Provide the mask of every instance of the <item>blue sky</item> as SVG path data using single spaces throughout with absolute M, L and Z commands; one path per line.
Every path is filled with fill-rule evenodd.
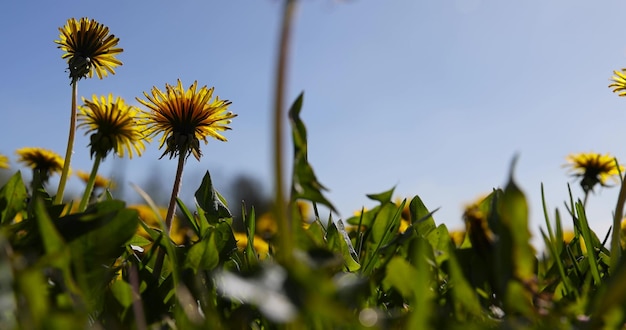
M 529 199 L 533 231 L 543 224 L 539 186 L 544 183 L 549 209 L 559 208 L 564 215 L 563 201 L 568 199 L 567 183 L 572 183 L 573 194 L 582 198 L 582 191 L 562 167 L 566 154 L 585 151 L 608 152 L 625 160 L 626 99 L 619 98 L 607 88 L 613 70 L 626 66 L 626 39 L 623 35 L 623 15 L 626 5 L 623 1 L 502 1 L 472 0 L 438 1 L 393 0 L 302 1 L 295 27 L 289 81 L 289 100 L 305 91 L 303 117 L 309 133 L 309 158 L 321 182 L 331 190 L 328 194 L 345 219 L 362 206 L 374 206 L 364 194 L 381 192 L 395 186 L 398 198 L 420 195 L 429 208 L 441 207 L 434 219 L 453 228 L 462 228 L 461 214 L 463 205 L 505 183 L 511 158 L 520 154 L 515 177 Z M 69 122 L 70 88 L 61 51 L 53 43 L 68 18 L 91 17 L 108 26 L 125 50 L 118 58 L 124 63 L 113 77 L 80 81 L 80 96 L 115 94 L 138 106 L 135 98 L 155 85 L 160 88 L 180 78 L 187 86 L 197 79 L 200 85 L 215 86 L 216 94 L 233 102 L 230 110 L 238 114 L 226 135 L 228 143 L 213 141 L 201 146 L 205 156 L 198 162 L 190 157 L 183 182 L 183 192 L 189 197 L 198 184 L 190 181 L 210 169 L 218 189 L 223 189 L 239 171 L 258 177 L 271 190 L 271 143 L 270 115 L 280 4 L 278 0 L 231 1 L 108 1 L 106 7 L 95 1 L 67 1 L 62 5 L 50 2 L 14 1 L 6 3 L 0 14 L 0 37 L 6 50 L 0 53 L 2 115 L 0 152 L 15 159 L 14 150 L 26 146 L 40 146 L 64 154 Z M 174 179 L 175 160 L 161 159 L 156 141 L 143 156 L 126 162 L 107 158 L 100 169 L 104 175 L 121 166 L 127 170 L 127 178 L 140 185 L 157 170 L 167 188 Z M 618 188 L 604 188 L 589 199 L 588 211 L 593 227 L 602 237 L 608 228 Z M 90 170 L 88 139 L 80 130 L 72 163 L 74 169 Z M 83 186 L 73 177 L 69 189 L 78 192 Z

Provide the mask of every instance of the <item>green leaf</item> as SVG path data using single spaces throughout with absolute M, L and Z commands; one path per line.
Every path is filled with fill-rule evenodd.
M 343 257 L 345 266 L 349 272 L 357 271 L 362 266 L 356 261 L 358 257 L 354 249 L 341 220 L 331 223 L 327 230 L 327 234 L 328 246 L 335 252 L 340 253 Z
M 129 283 L 122 280 L 117 280 L 112 283 L 110 289 L 112 294 L 115 298 L 123 307 L 127 308 L 131 306 L 133 302 L 133 298 L 132 289 Z
M 200 227 L 202 223 L 198 224 L 198 222 L 194 216 L 189 210 L 185 204 L 184 204 L 180 198 L 177 198 L 176 201 L 178 206 L 180 210 L 186 218 L 188 223 L 191 224 L 192 227 L 194 231 L 197 236 L 201 236 L 203 232 L 202 228 Z
M 582 202 L 578 201 L 575 205 L 575 209 L 578 220 L 579 218 L 580 226 L 579 226 L 582 236 L 583 236 L 586 249 L 586 256 L 589 262 L 591 273 L 593 277 L 595 284 L 599 285 L 601 282 L 600 270 L 599 269 L 598 262 L 595 255 L 595 247 L 600 245 L 598 240 L 592 232 L 587 221 L 584 207 Z
M 416 276 L 412 277 L 411 281 L 406 281 L 411 283 L 415 294 L 409 301 L 413 311 L 409 316 L 407 329 L 428 329 L 432 319 L 436 313 L 433 304 L 435 297 L 435 292 L 432 287 L 435 285 L 434 276 L 431 266 L 433 251 L 429 243 L 423 238 L 418 236 L 413 240 L 412 265 L 416 271 Z
M 380 209 L 380 205 L 370 210 L 365 211 L 362 209 L 360 213 L 347 219 L 346 222 L 351 225 L 356 225 L 356 226 L 360 225 L 366 228 L 370 228 L 373 221 Z
M 299 199 L 303 199 L 324 205 L 337 214 L 336 208 L 333 205 L 322 193 L 326 189 L 318 180 L 311 166 L 308 161 L 308 152 L 306 127 L 300 117 L 300 113 L 303 102 L 303 93 L 301 93 L 293 104 L 289 112 L 289 116 L 292 128 L 292 134 L 294 146 L 294 157 L 292 181 L 291 192 L 291 200 L 295 201 Z
M 415 294 L 419 294 L 421 292 L 416 292 L 415 284 L 414 283 L 419 276 L 418 271 L 410 263 L 400 256 L 396 256 L 391 259 L 386 268 L 385 277 L 383 281 L 383 287 L 387 290 L 391 287 L 395 288 L 401 295 L 407 299 L 413 298 Z M 413 280 L 406 280 L 411 279 Z
M 404 203 L 399 207 L 393 203 L 389 202 L 382 206 L 382 207 L 376 216 L 372 224 L 371 238 L 373 243 L 383 246 L 390 242 L 398 232 L 400 226 L 402 209 L 404 205 Z
M 245 255 L 249 266 L 255 266 L 258 262 L 258 258 L 257 253 L 254 247 L 255 227 L 256 218 L 255 211 L 254 207 L 252 207 L 249 214 L 244 218 L 244 222 L 246 226 L 247 232 L 246 231 L 247 239 L 247 244 L 245 249 L 246 253 Z
M 534 277 L 536 260 L 534 249 L 530 243 L 532 238 L 529 228 L 528 219 L 528 208 L 525 196 L 515 183 L 513 179 L 512 168 L 509 181 L 500 200 L 499 209 L 500 218 L 503 224 L 510 233 L 512 240 L 512 253 L 511 257 L 515 264 L 515 272 L 518 278 L 524 280 L 529 280 Z
M 434 212 L 430 212 L 424 204 L 420 197 L 416 195 L 411 201 L 409 206 L 411 218 L 411 222 L 415 229 L 418 234 L 423 237 L 427 236 L 430 232 L 436 228 L 435 222 L 432 216 Z
M 214 189 L 209 172 L 207 171 L 198 190 L 195 193 L 195 197 L 198 205 L 206 212 L 207 220 L 211 223 L 217 223 L 219 219 L 232 218 L 231 212 L 228 209 L 224 198 Z
M 468 314 L 475 317 L 480 317 L 482 311 L 480 302 L 475 290 L 470 284 L 465 277 L 462 269 L 455 253 L 451 253 L 454 251 L 454 245 L 448 236 L 448 245 L 446 253 L 448 256 L 447 260 L 449 279 L 448 284 L 453 301 L 453 303 L 455 310 L 455 317 L 460 321 L 466 321 L 468 317 L 464 314 Z
M 192 245 L 187 254 L 184 264 L 184 268 L 188 268 L 193 270 L 196 273 L 202 270 L 211 270 L 217 266 L 219 262 L 219 252 L 216 245 L 215 238 L 215 233 L 209 234 L 209 236 Z
M 0 190 L 0 224 L 10 223 L 20 211 L 25 210 L 27 206 L 27 202 L 28 194 L 27 189 L 22 180 L 20 171 L 17 171 Z
M 369 199 L 380 202 L 382 204 L 383 204 L 391 202 L 391 198 L 392 198 L 395 187 L 394 187 L 389 190 L 381 193 L 373 194 L 368 194 L 366 195 Z

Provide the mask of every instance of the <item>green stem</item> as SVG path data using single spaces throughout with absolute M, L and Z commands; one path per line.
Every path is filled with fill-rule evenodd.
M 612 273 L 616 270 L 621 258 L 622 250 L 620 237 L 621 233 L 621 221 L 624 214 L 624 206 L 626 202 L 626 181 L 622 180 L 619 194 L 614 216 L 612 231 L 611 250 L 611 262 L 610 269 Z
M 83 212 L 86 208 L 89 200 L 90 200 L 93 190 L 99 166 L 101 162 L 102 158 L 100 155 L 96 154 L 96 155 L 90 176 L 87 183 L 84 194 L 79 205 L 79 212 Z
M 57 193 L 54 200 L 54 204 L 62 204 L 64 192 L 69 172 L 71 159 L 73 151 L 74 140 L 76 128 L 77 106 L 77 80 L 72 81 L 72 96 L 71 115 L 69 135 L 65 157 L 64 164 L 59 184 Z
M 186 159 L 187 151 L 180 151 L 176 174 L 173 188 L 169 204 L 165 221 L 165 228 L 167 232 L 168 239 L 171 235 L 171 224 L 176 210 L 177 200 L 180 191 L 182 180 L 182 176 L 185 160 Z M 165 250 L 161 248 L 159 250 L 153 271 L 153 274 L 158 275 L 160 274 L 163 265 L 165 254 Z
M 277 220 L 279 233 L 279 253 L 278 258 L 287 261 L 291 259 L 291 252 L 293 248 L 293 229 L 287 215 L 287 206 L 284 198 L 283 175 L 283 136 L 284 100 L 286 92 L 287 64 L 290 38 L 296 6 L 296 0 L 286 0 L 283 13 L 280 35 L 278 61 L 276 75 L 274 117 L 274 155 L 275 215 Z
M 135 316 L 135 322 L 136 328 L 141 330 L 148 329 L 145 317 L 144 307 L 141 299 L 140 290 L 140 284 L 137 267 L 132 263 L 128 266 L 129 277 L 129 281 L 131 285 L 132 299 L 133 312 Z

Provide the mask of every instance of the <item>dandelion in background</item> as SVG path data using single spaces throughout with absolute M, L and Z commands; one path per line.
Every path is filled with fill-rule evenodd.
M 135 107 L 127 105 L 121 97 L 114 98 L 110 93 L 107 97 L 103 96 L 99 98 L 94 94 L 91 101 L 83 98 L 84 105 L 80 107 L 78 117 L 78 127 L 83 127 L 87 129 L 86 134 L 90 134 L 90 152 L 94 160 L 94 164 L 79 208 L 80 212 L 84 210 L 93 190 L 100 162 L 113 150 L 120 158 L 128 154 L 130 159 L 135 151 L 139 155 L 145 150 L 143 128 L 139 121 L 139 110 Z
M 495 235 L 489 226 L 487 219 L 489 210 L 488 209 L 490 202 L 486 202 L 488 197 L 480 197 L 472 203 L 465 206 L 463 217 L 466 227 L 466 234 L 468 236 L 474 250 L 481 256 L 487 260 L 491 257 L 495 240 Z
M 169 153 L 170 159 L 175 156 L 179 156 L 174 184 L 165 221 L 166 229 L 171 233 L 171 225 L 181 184 L 182 173 L 185 161 L 191 153 L 198 161 L 202 155 L 199 142 L 201 140 L 208 144 L 208 136 L 223 141 L 227 139 L 218 132 L 229 130 L 228 124 L 237 115 L 227 111 L 231 102 L 227 100 L 213 99 L 213 89 L 204 86 L 197 90 L 197 80 L 186 90 L 179 79 L 176 86 L 166 84 L 164 92 L 154 86 L 149 94 L 144 91 L 145 100 L 138 98 L 136 99 L 150 110 L 143 113 L 145 118 L 143 123 L 146 127 L 146 134 L 149 138 L 161 134 L 160 148 L 166 147 L 162 157 Z M 164 253 L 161 248 L 154 270 L 154 274 L 159 274 L 163 263 Z
M 59 28 L 60 34 L 59 40 L 55 40 L 61 50 L 65 52 L 61 57 L 67 61 L 72 90 L 72 98 L 70 127 L 64 165 L 55 201 L 56 205 L 62 201 L 70 165 L 76 127 L 77 107 L 77 83 L 80 79 L 93 76 L 94 71 L 100 79 L 110 74 L 114 74 L 114 68 L 123 64 L 115 56 L 124 50 L 116 47 L 119 41 L 113 34 L 109 35 L 109 28 L 92 19 L 82 18 L 78 21 L 74 18 L 70 18 L 64 27 Z
M 0 168 L 7 169 L 9 168 L 9 158 L 7 156 L 0 154 Z
M 90 200 L 97 195 L 96 191 L 104 190 L 107 189 L 111 189 L 115 187 L 115 183 L 113 181 L 98 174 L 97 174 L 94 181 L 93 185 L 93 189 L 91 195 L 89 198 Z M 90 173 L 85 171 L 78 170 L 76 172 L 76 176 L 87 185 L 89 184 Z
M 614 72 L 615 75 L 610 79 L 614 82 L 607 87 L 612 88 L 613 88 L 613 92 L 616 93 L 620 93 L 617 95 L 621 97 L 626 96 L 626 69 L 622 69 L 621 72 L 616 70 Z
M 608 154 L 603 155 L 598 153 L 579 153 L 577 154 L 571 154 L 567 156 L 567 163 L 563 166 L 569 167 L 572 174 L 570 175 L 580 178 L 580 184 L 585 194 L 585 198 L 583 204 L 586 205 L 587 198 L 589 194 L 593 190 L 596 185 L 607 187 L 607 182 L 609 178 L 616 179 L 620 173 L 624 171 L 624 167 L 620 165 L 618 166 L 616 159 L 612 156 Z
M 104 189 L 111 188 L 115 187 L 115 183 L 111 180 L 98 174 L 95 179 L 94 182 L 94 189 Z M 90 175 L 90 173 L 85 171 L 77 170 L 76 172 L 76 176 L 82 181 L 86 184 L 88 183 Z
M 61 173 L 64 165 L 61 156 L 54 152 L 46 149 L 35 147 L 23 147 L 15 151 L 18 156 L 17 161 L 33 169 L 33 180 L 32 185 L 34 189 L 42 186 L 46 184 L 53 173 Z

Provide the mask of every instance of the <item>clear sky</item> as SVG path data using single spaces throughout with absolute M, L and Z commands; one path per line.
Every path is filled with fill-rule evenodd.
M 395 186 L 398 198 L 420 195 L 429 208 L 441 207 L 434 220 L 460 229 L 463 205 L 505 183 L 510 161 L 516 153 L 520 154 L 515 177 L 529 199 L 533 231 L 543 224 L 539 186 L 543 182 L 551 214 L 557 206 L 564 215 L 563 201 L 568 200 L 567 183 L 574 182 L 562 168 L 567 154 L 587 151 L 608 152 L 626 161 L 626 101 L 607 89 L 612 70 L 626 67 L 626 39 L 622 31 L 626 2 L 616 0 L 596 2 L 575 0 L 531 1 L 460 0 L 442 1 L 395 0 L 301 1 L 296 22 L 289 78 L 290 100 L 305 90 L 303 117 L 309 133 L 309 158 L 321 182 L 331 190 L 328 194 L 345 219 L 362 206 L 374 206 L 364 194 L 381 192 Z M 112 77 L 80 80 L 79 95 L 88 97 L 112 93 L 137 106 L 135 98 L 155 85 L 160 88 L 180 78 L 187 87 L 196 79 L 200 85 L 215 86 L 216 95 L 234 102 L 229 109 L 238 114 L 226 135 L 228 143 L 213 141 L 201 146 L 204 156 L 200 162 L 189 157 L 182 189 L 189 197 L 199 183 L 188 181 L 210 170 L 219 191 L 239 172 L 257 177 L 271 190 L 271 142 L 270 119 L 280 4 L 279 0 L 231 1 L 197 1 L 78 1 L 8 1 L 0 12 L 0 36 L 4 51 L 0 52 L 1 152 L 15 160 L 14 149 L 26 146 L 46 147 L 64 155 L 66 145 L 71 93 L 62 53 L 53 42 L 68 18 L 90 17 L 108 26 L 125 50 L 118 58 L 124 63 Z M 114 168 L 125 167 L 128 180 L 141 184 L 152 173 L 161 173 L 166 188 L 172 184 L 176 161 L 158 158 L 162 153 L 154 141 L 141 158 L 123 161 L 107 158 L 100 169 L 105 176 Z M 588 200 L 588 211 L 592 226 L 602 237 L 608 229 L 618 188 L 604 188 Z M 80 130 L 71 167 L 88 171 L 91 167 L 87 138 Z M 78 192 L 82 185 L 73 177 L 68 188 Z M 573 194 L 582 199 L 582 189 L 573 183 Z

